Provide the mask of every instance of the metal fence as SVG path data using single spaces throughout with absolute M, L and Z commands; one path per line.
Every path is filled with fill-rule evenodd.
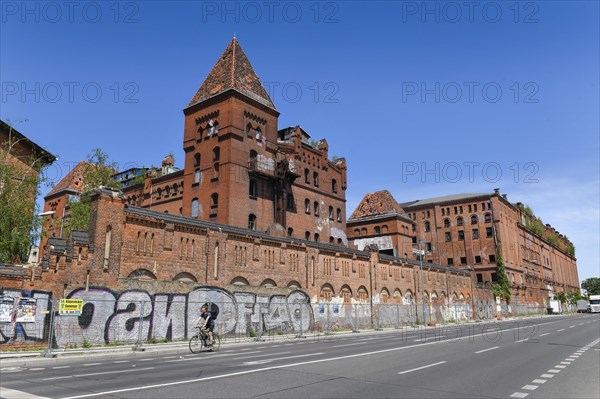
M 86 348 L 128 344 L 138 347 L 148 344 L 187 341 L 194 333 L 194 325 L 200 313 L 201 306 L 205 303 L 173 298 L 169 299 L 139 300 L 133 295 L 126 297 L 122 296 L 117 299 L 85 301 L 80 310 L 71 314 L 56 300 L 44 298 L 0 302 L 0 348 L 18 344 L 56 349 Z M 490 301 L 458 302 L 445 304 L 429 303 L 388 304 L 376 303 L 318 303 L 275 301 L 254 302 L 231 301 L 210 304 L 218 311 L 215 328 L 224 342 L 256 341 L 303 338 L 319 340 L 329 338 L 338 333 L 373 329 L 414 327 L 421 324 L 442 323 L 460 323 L 472 320 L 493 319 L 497 317 L 496 303 Z M 544 314 L 546 309 L 535 304 L 518 304 L 502 305 L 501 316 Z

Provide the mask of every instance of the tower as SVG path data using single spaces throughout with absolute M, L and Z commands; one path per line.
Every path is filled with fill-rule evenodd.
M 241 227 L 248 227 L 249 215 L 253 215 L 254 220 L 260 220 L 262 230 L 275 221 L 272 200 L 274 196 L 273 188 L 266 184 L 250 187 L 249 167 L 255 167 L 262 163 L 269 165 L 275 158 L 277 150 L 275 145 L 277 134 L 278 112 L 235 37 L 229 44 L 208 75 L 184 111 L 185 118 L 184 137 L 185 165 L 184 182 L 183 215 Z

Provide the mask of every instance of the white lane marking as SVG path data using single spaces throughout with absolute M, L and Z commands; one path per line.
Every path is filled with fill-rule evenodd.
M 288 351 L 286 352 L 272 353 L 259 355 L 245 356 L 231 359 L 234 360 L 239 360 L 251 358 L 261 357 L 268 356 L 272 356 L 292 353 Z
M 48 399 L 48 398 L 28 393 L 21 391 L 15 390 L 1 386 L 0 387 L 0 397 L 7 399 Z
M 100 396 L 105 396 L 118 393 L 140 391 L 148 389 L 152 389 L 200 382 L 236 376 L 256 373 L 273 370 L 326 362 L 335 361 L 384 353 L 393 352 L 424 346 L 435 345 L 443 343 L 454 343 L 468 337 L 461 337 L 448 340 L 443 340 L 405 346 L 343 356 L 337 357 L 313 360 L 302 362 L 266 367 L 248 370 L 232 373 L 192 379 L 159 384 L 148 385 L 102 392 L 92 393 L 62 398 L 65 399 L 76 399 Z M 560 320 L 537 324 L 538 326 L 560 322 Z M 480 333 L 482 334 L 468 335 L 469 339 L 476 336 L 482 336 L 487 333 Z M 516 327 L 505 330 L 506 331 L 515 330 L 522 327 Z
M 121 363 L 127 363 L 130 361 L 126 360 L 122 360 L 118 361 L 114 361 L 112 362 L 116 364 Z
M 540 337 L 545 336 L 551 334 L 549 333 L 543 333 L 545 334 L 541 334 Z
M 404 371 L 397 373 L 400 375 L 416 371 L 431 367 L 442 364 L 446 363 L 446 361 L 443 361 L 420 367 Z
M 45 368 L 30 368 L 29 371 L 38 371 L 45 370 Z
M 165 363 L 181 362 L 186 361 L 204 361 L 208 358 L 207 357 L 199 356 L 190 356 L 192 357 L 171 360 L 167 360 L 162 363 Z M 239 353 L 218 354 L 214 354 L 214 351 L 212 355 L 211 353 L 210 359 L 226 357 L 229 357 L 239 355 Z M 259 353 L 262 351 L 255 351 L 253 352 L 245 352 L 243 353 L 244 355 L 254 353 Z
M 533 383 L 540 384 L 546 383 L 545 382 L 548 380 L 540 379 L 535 379 L 531 382 Z
M 351 346 L 360 345 L 364 345 L 364 343 L 360 342 L 356 343 L 346 344 L 340 345 L 336 345 L 332 346 L 333 348 L 342 347 Z
M 529 340 L 529 338 L 527 338 L 517 341 L 514 342 L 519 343 L 524 342 Z
M 254 365 L 267 363 L 279 360 L 282 360 L 295 358 L 299 358 L 311 356 L 315 356 L 325 354 L 322 352 L 316 352 L 318 353 L 307 354 L 292 356 L 278 358 L 270 359 L 259 360 L 255 361 L 245 362 L 242 364 L 247 365 Z
M 489 348 L 475 352 L 475 354 L 477 354 L 485 352 L 499 348 L 498 346 L 494 346 L 496 347 Z
M 142 362 L 154 360 L 155 359 L 149 358 L 145 358 L 143 359 L 139 359 L 140 362 Z
M 530 390 L 532 391 L 538 388 L 538 386 L 536 385 L 526 385 L 521 388 L 521 389 Z
M 554 373 L 555 374 L 560 372 L 562 370 L 554 369 L 550 369 L 546 372 L 550 373 Z
M 55 369 L 60 369 L 69 368 L 72 366 L 56 366 L 51 368 Z
M 552 378 L 555 376 L 552 374 L 542 374 L 541 377 L 544 378 Z
M 560 332 L 566 330 L 564 329 L 561 329 L 557 330 L 557 332 Z
M 568 327 L 570 328 L 574 328 L 576 326 L 574 325 L 570 326 Z
M 527 394 L 529 393 L 514 392 L 516 393 L 514 393 L 509 397 L 520 398 L 524 398 L 529 395 Z
M 100 365 L 103 363 L 91 363 L 87 364 L 83 364 L 83 366 L 91 366 Z
M 572 362 L 568 362 L 564 361 L 559 363 L 562 365 L 570 365 L 571 363 Z
M 563 369 L 567 367 L 564 365 L 555 365 L 554 367 L 558 369 Z

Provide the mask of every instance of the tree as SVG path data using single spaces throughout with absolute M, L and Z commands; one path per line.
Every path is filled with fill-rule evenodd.
M 565 303 L 567 299 L 565 293 L 563 292 L 557 292 L 554 296 L 557 301 L 558 299 L 561 303 Z
M 593 277 L 595 278 L 589 278 L 585 280 L 581 283 L 581 287 L 587 291 L 588 295 L 600 295 L 600 278 L 599 278 Z
M 39 192 L 38 188 L 41 180 L 39 173 L 43 165 L 42 160 L 32 155 L 27 157 L 19 155 L 20 162 L 15 161 L 17 140 L 13 141 L 9 140 L 0 145 L 0 263 L 15 263 L 19 261 L 27 260 L 30 248 L 37 240 L 39 236 L 40 220 L 37 216 L 38 209 L 35 199 Z
M 89 155 L 83 171 L 83 191 L 78 198 L 71 200 L 69 204 L 70 210 L 69 217 L 65 219 L 63 226 L 63 230 L 66 237 L 69 237 L 74 230 L 87 230 L 89 226 L 89 221 L 91 210 L 91 196 L 94 190 L 99 187 L 106 187 L 114 189 L 121 189 L 121 184 L 112 177 L 118 171 L 118 165 L 114 162 L 110 161 L 109 156 L 99 148 L 95 148 Z

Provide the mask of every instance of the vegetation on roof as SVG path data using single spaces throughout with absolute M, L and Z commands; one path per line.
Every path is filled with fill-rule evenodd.
M 559 235 L 554 229 L 548 228 L 542 220 L 534 214 L 534 212 L 529 205 L 521 203 L 517 205 L 525 216 L 524 225 L 527 229 L 544 239 L 567 255 L 574 257 L 575 255 L 575 249 L 574 244 L 570 241 L 566 235 Z

